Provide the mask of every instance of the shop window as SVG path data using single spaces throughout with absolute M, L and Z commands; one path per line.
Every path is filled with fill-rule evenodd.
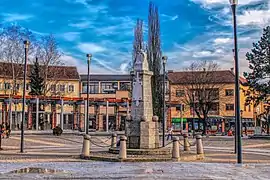
M 234 109 L 234 104 L 226 104 L 226 111 L 233 111 Z
M 185 91 L 183 90 L 176 90 L 176 97 L 184 97 L 185 93 Z

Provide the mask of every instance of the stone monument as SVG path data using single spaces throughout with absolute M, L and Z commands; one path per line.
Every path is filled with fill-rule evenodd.
M 132 92 L 132 96 L 131 115 L 127 116 L 126 124 L 126 128 L 125 132 L 127 137 L 127 148 L 132 149 L 153 149 L 159 147 L 159 136 L 158 117 L 154 116 L 153 118 L 152 94 L 151 78 L 153 74 L 149 69 L 147 57 L 146 53 L 143 51 L 137 52 L 137 56 L 133 66 L 133 71 L 130 73 L 133 77 Z

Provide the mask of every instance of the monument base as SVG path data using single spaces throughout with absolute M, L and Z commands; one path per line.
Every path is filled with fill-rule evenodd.
M 158 148 L 156 149 L 127 149 L 127 154 L 130 155 L 167 155 L 171 154 L 171 148 Z M 110 148 L 109 151 L 109 153 L 115 154 L 119 154 L 119 149 L 117 148 Z
M 132 149 L 152 149 L 159 148 L 159 126 L 158 122 L 148 121 L 143 121 L 139 122 L 135 121 L 129 121 L 126 123 L 127 147 L 127 148 Z

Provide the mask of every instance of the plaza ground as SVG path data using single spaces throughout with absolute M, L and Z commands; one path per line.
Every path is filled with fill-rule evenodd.
M 127 163 L 103 162 L 83 160 L 79 159 L 79 155 L 82 147 L 82 136 L 70 134 L 65 134 L 59 137 L 51 135 L 38 135 L 25 135 L 25 154 L 19 153 L 20 149 L 20 135 L 14 135 L 7 139 L 2 139 L 2 147 L 3 149 L 0 153 L 0 179 L 31 179 L 42 178 L 93 179 L 178 179 L 184 177 L 180 179 L 269 179 L 270 173 L 270 140 L 249 139 L 243 138 L 243 158 L 244 164 L 240 166 L 234 164 L 236 158 L 234 152 L 234 144 L 233 137 L 211 137 L 203 139 L 206 158 L 203 162 L 173 162 L 139 163 Z M 110 145 L 110 136 L 93 136 L 92 138 L 96 145 L 91 144 L 91 151 L 106 151 Z M 49 169 L 55 169 L 62 172 L 52 174 L 35 174 L 27 173 L 23 174 L 9 173 L 12 171 L 29 167 L 35 167 Z M 190 138 L 190 143 L 196 140 Z
M 25 152 L 23 155 L 19 153 L 20 149 L 20 135 L 13 135 L 8 139 L 2 139 L 2 151 L 0 151 L 0 162 L 16 162 L 20 161 L 22 162 L 26 160 L 33 162 L 38 161 L 38 162 L 43 161 L 81 161 L 78 158 L 81 152 L 82 146 L 82 135 L 66 134 L 61 136 L 45 135 L 37 135 L 25 134 Z M 215 137 L 203 138 L 204 150 L 206 155 L 204 162 L 226 163 L 230 162 L 231 163 L 235 162 L 236 156 L 234 153 L 234 141 L 233 137 L 223 136 L 217 136 Z M 244 137 L 242 142 L 243 148 L 243 159 L 244 163 L 270 163 L 270 140 L 250 139 Z M 111 141 L 111 137 L 104 134 L 99 134 L 99 136 L 90 136 L 92 137 L 91 152 L 107 151 L 110 146 Z M 193 143 L 196 139 L 189 138 L 190 142 Z M 190 149 L 195 150 L 194 146 Z M 171 143 L 167 146 L 171 146 Z

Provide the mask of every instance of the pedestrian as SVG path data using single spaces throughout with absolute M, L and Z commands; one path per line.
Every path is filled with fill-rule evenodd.
M 173 127 L 171 127 L 168 129 L 167 142 L 170 138 L 172 141 L 173 133 Z
M 10 130 L 10 125 L 7 121 L 6 123 L 6 137 L 9 138 L 10 137 L 11 129 Z

